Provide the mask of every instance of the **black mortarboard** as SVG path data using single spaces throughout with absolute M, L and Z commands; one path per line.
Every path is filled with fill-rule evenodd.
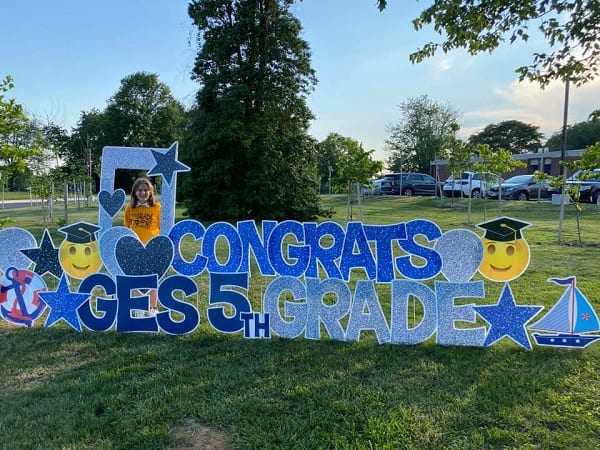
M 521 229 L 526 228 L 532 224 L 507 217 L 501 217 L 477 225 L 477 227 L 485 230 L 484 238 L 495 241 L 504 242 L 516 240 L 521 238 Z
M 96 241 L 95 233 L 102 228 L 99 226 L 85 222 L 77 222 L 77 223 L 60 228 L 57 230 L 66 234 L 66 240 L 73 243 L 82 244 L 88 243 Z

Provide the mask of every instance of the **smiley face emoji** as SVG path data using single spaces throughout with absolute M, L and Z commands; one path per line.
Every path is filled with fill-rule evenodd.
M 514 279 L 518 277 L 527 269 L 530 259 L 530 250 L 526 241 L 522 238 L 521 230 L 531 224 L 506 217 L 502 217 L 476 226 L 486 230 L 482 241 L 484 249 L 483 257 L 478 271 L 485 277 L 493 281 L 506 282 Z
M 59 260 L 63 270 L 71 276 L 77 279 L 84 279 L 89 275 L 98 271 L 102 267 L 102 262 L 95 234 L 100 228 L 95 225 L 84 222 L 77 222 L 79 223 L 58 229 L 67 235 L 65 239 L 61 244 L 59 248 Z

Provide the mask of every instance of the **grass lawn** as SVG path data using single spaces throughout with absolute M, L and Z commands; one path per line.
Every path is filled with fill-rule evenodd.
M 374 333 L 364 331 L 359 342 L 296 339 L 244 340 L 240 334 L 227 335 L 214 331 L 206 321 L 206 275 L 200 275 L 197 281 L 201 289 L 196 302 L 202 315 L 200 328 L 187 336 L 177 336 L 86 331 L 78 333 L 62 323 L 45 329 L 40 319 L 33 328 L 18 327 L 0 320 L 0 363 L 2 386 L 0 393 L 0 449 L 150 449 L 229 448 L 256 449 L 596 449 L 600 447 L 600 343 L 579 351 L 538 347 L 529 352 L 506 337 L 489 348 L 438 346 L 433 338 L 423 344 L 409 346 L 378 344 Z M 579 245 L 575 207 L 566 206 L 562 238 L 565 245 L 557 245 L 558 205 L 533 202 L 503 202 L 502 214 L 533 223 L 523 233 L 532 251 L 528 272 L 510 284 L 518 304 L 553 306 L 563 290 L 547 281 L 548 277 L 576 275 L 579 288 L 600 312 L 600 206 L 584 205 L 578 221 L 583 245 Z M 352 204 L 351 219 L 373 224 L 402 222 L 418 218 L 433 220 L 444 230 L 469 228 L 481 234 L 473 225 L 498 216 L 498 203 L 474 200 L 469 217 L 465 199 L 374 197 Z M 64 236 L 42 219 L 39 208 L 0 212 L 0 219 L 11 217 L 10 225 L 28 229 L 39 239 L 47 226 L 57 246 Z M 323 203 L 334 210 L 333 220 L 344 224 L 349 210 L 344 196 L 324 196 Z M 83 220 L 95 223 L 97 208 L 70 209 L 69 222 Z M 264 279 L 252 276 L 253 306 L 259 311 Z M 481 303 L 496 303 L 501 284 L 485 281 L 486 297 Z M 389 292 L 382 286 L 380 299 L 384 311 L 389 312 Z
M 13 200 L 24 200 L 37 199 L 37 196 L 32 195 L 27 191 L 18 191 L 14 192 L 10 191 L 4 191 L 0 193 L 0 200 L 7 200 L 5 201 Z

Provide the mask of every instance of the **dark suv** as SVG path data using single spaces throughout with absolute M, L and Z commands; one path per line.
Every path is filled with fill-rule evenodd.
M 518 175 L 501 182 L 502 198 L 508 200 L 525 200 L 541 198 L 545 199 L 550 197 L 550 186 L 548 180 L 543 180 L 539 183 L 536 183 L 534 175 Z M 491 199 L 497 199 L 499 195 L 499 185 L 495 183 L 486 193 L 486 198 Z
M 586 176 L 584 180 L 579 180 L 580 170 L 567 179 L 566 185 L 575 184 L 579 185 L 579 201 L 582 202 L 598 203 L 600 198 L 600 168 L 592 170 L 589 176 L 589 180 Z
M 397 195 L 401 194 L 405 196 L 420 195 L 438 195 L 441 191 L 442 183 L 437 182 L 434 178 L 427 174 L 419 173 L 395 173 L 384 176 L 381 186 L 381 194 L 392 194 Z

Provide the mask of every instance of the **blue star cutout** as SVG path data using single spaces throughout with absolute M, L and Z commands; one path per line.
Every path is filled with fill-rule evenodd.
M 63 270 L 60 264 L 58 255 L 59 249 L 55 248 L 51 237 L 47 229 L 44 232 L 42 240 L 39 248 L 27 249 L 21 249 L 20 251 L 35 263 L 34 272 L 41 276 L 50 273 L 57 278 L 61 277 L 63 273 Z
M 164 155 L 161 151 L 151 150 L 157 164 L 146 173 L 150 176 L 161 175 L 170 187 L 171 186 L 173 179 L 174 172 L 186 172 L 190 170 L 190 168 L 177 160 L 177 153 L 178 143 L 175 142 Z
M 56 292 L 40 292 L 39 294 L 50 309 L 48 316 L 45 323 L 45 327 L 50 327 L 63 318 L 74 330 L 81 332 L 81 326 L 77 312 L 77 309 L 89 298 L 90 294 L 86 294 L 72 293 L 69 288 L 65 274 L 61 278 Z
M 486 347 L 493 344 L 505 336 L 509 337 L 516 343 L 527 349 L 532 349 L 531 342 L 527 333 L 526 324 L 544 307 L 540 306 L 522 306 L 515 304 L 514 298 L 508 282 L 504 287 L 498 302 L 496 305 L 489 305 L 475 306 L 474 308 L 479 315 L 491 325 L 483 345 Z

